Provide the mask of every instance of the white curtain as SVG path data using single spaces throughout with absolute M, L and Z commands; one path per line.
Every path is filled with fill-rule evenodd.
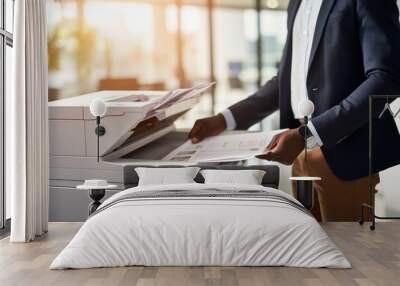
M 46 0 L 17 0 L 15 3 L 14 46 L 13 50 L 14 56 L 13 91 L 10 97 L 6 99 L 6 162 L 7 170 L 6 185 L 11 189 L 11 233 L 10 242 L 26 242 L 30 241 L 46 232 L 48 228 L 48 115 L 47 104 L 48 100 L 47 67 L 47 41 Z

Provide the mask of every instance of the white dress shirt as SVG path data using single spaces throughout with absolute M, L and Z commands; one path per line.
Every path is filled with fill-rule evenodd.
M 298 110 L 298 105 L 304 98 L 308 98 L 308 93 L 306 83 L 311 50 L 317 21 L 319 13 L 323 0 L 303 0 L 298 10 L 295 20 L 293 30 L 292 62 L 291 71 L 291 105 L 295 118 L 301 119 Z M 232 113 L 229 109 L 225 109 L 222 113 L 226 121 L 227 126 L 227 130 L 233 130 L 236 126 L 236 122 Z M 308 126 L 318 145 L 322 146 L 323 144 L 319 136 L 317 131 L 311 121 L 309 121 Z

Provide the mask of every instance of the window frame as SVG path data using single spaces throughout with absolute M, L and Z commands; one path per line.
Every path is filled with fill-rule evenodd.
M 5 132 L 5 106 L 6 84 L 6 62 L 7 56 L 6 54 L 7 46 L 13 48 L 13 33 L 8 32 L 6 26 L 7 17 L 13 17 L 14 15 L 7 15 L 6 6 L 6 0 L 0 0 L 1 10 L 0 33 L 0 64 L 1 62 L 0 71 L 0 236 L 9 231 L 10 223 L 6 217 L 6 201 L 5 178 Z M 12 10 L 14 14 L 15 0 L 8 0 L 12 2 L 13 8 Z

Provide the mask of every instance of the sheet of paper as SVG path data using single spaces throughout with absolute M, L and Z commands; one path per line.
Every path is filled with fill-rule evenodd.
M 280 133 L 285 130 L 276 130 L 278 131 L 262 132 L 228 133 L 208 138 L 199 143 L 195 144 L 188 141 L 167 155 L 163 160 L 174 161 L 201 162 L 218 162 L 237 161 L 249 159 L 262 154 L 265 152 L 265 148 L 276 134 Z
M 161 98 L 159 102 L 155 104 L 156 105 L 152 108 L 153 112 L 154 110 L 169 106 L 170 105 L 179 101 L 186 100 L 190 98 L 198 96 L 215 84 L 215 82 L 211 83 L 202 83 L 195 86 L 191 88 L 182 89 L 178 89 L 172 90 L 166 94 L 163 98 Z

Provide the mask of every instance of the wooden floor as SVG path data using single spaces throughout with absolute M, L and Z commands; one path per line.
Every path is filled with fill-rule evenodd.
M 191 285 L 224 285 L 228 286 L 295 285 L 400 285 L 400 222 L 382 222 L 377 225 L 377 229 L 374 233 L 369 230 L 367 225 L 361 226 L 355 223 L 331 223 L 324 226 L 330 236 L 344 253 L 353 265 L 353 269 L 347 270 L 323 269 L 308 269 L 277 267 L 136 267 L 101 269 L 77 270 L 48 270 L 49 264 L 68 242 L 80 227 L 81 223 L 51 223 L 49 233 L 41 239 L 29 244 L 10 244 L 7 238 L 0 241 L 0 286 L 30 285 L 66 285 L 70 286 L 81 285 L 130 285 L 143 286 L 164 285 L 168 286 Z

